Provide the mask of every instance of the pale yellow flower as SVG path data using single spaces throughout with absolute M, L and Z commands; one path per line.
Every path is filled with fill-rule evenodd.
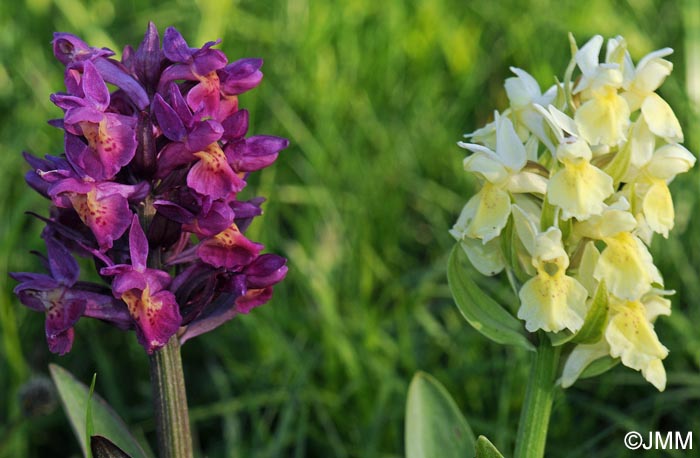
M 642 213 L 645 223 L 652 231 L 660 234 L 667 238 L 669 231 L 673 228 L 675 216 L 674 205 L 668 185 L 678 174 L 688 171 L 695 164 L 696 158 L 680 144 L 667 144 L 655 151 L 648 159 L 646 163 L 636 165 L 637 169 L 633 181 L 625 187 L 625 191 L 635 196 L 629 196 L 642 204 L 637 210 Z
M 662 58 L 674 52 L 671 48 L 664 48 L 649 54 L 640 60 L 636 68 L 628 70 L 629 66 L 627 66 L 623 85 L 624 91 L 621 95 L 627 102 L 630 109 L 634 111 L 641 108 L 642 116 L 653 133 L 669 142 L 683 142 L 683 135 L 681 126 L 671 108 L 655 91 L 660 87 L 663 82 L 673 69 L 673 64 L 669 61 Z
M 496 145 L 494 151 L 482 145 L 459 142 L 460 146 L 475 153 L 463 160 L 465 170 L 475 173 L 485 180 L 482 189 L 467 202 L 453 231 L 453 236 L 459 240 L 465 238 L 476 238 L 486 243 L 498 236 L 507 223 L 511 210 L 511 193 L 544 193 L 546 189 L 546 179 L 534 173 L 522 170 L 527 162 L 525 146 L 521 142 L 515 131 L 512 123 L 507 117 L 496 114 Z
M 550 104 L 546 110 L 540 106 L 536 106 L 537 112 L 546 120 L 555 136 L 558 144 L 554 152 L 557 159 L 562 165 L 549 180 L 547 191 L 547 197 L 550 203 L 561 208 L 561 217 L 566 220 L 574 217 L 578 219 L 586 219 L 593 215 L 599 215 L 605 207 L 604 200 L 614 193 L 612 178 L 604 172 L 590 163 L 593 154 L 588 144 L 578 137 L 578 130 L 573 120 Z
M 623 232 L 603 238 L 606 246 L 602 252 L 594 271 L 594 278 L 599 281 L 604 279 L 609 292 L 620 298 L 632 301 L 637 300 L 644 294 L 651 290 L 652 283 L 663 284 L 661 276 L 653 261 L 651 254 L 639 238 L 629 232 Z
M 639 301 L 611 301 L 611 318 L 605 333 L 605 338 L 610 346 L 610 356 L 619 357 L 624 365 L 636 370 L 640 370 L 646 379 L 662 392 L 666 388 L 666 374 L 662 362 L 668 353 L 668 349 L 660 343 L 653 326 L 647 317 L 646 307 Z
M 575 112 L 574 119 L 580 135 L 591 145 L 605 145 L 614 146 L 625 140 L 625 133 L 630 123 L 629 119 L 631 112 L 626 100 L 618 94 L 618 89 L 622 88 L 623 78 L 619 63 L 599 63 L 598 58 L 603 41 L 602 36 L 598 35 L 587 42 L 576 54 L 574 58 L 583 74 L 574 91 L 579 94 L 583 103 Z
M 515 123 L 523 126 L 537 138 L 544 143 L 546 147 L 551 150 L 555 147 L 546 133 L 545 128 L 544 121 L 535 107 L 537 105 L 546 106 L 553 102 L 556 92 L 556 86 L 552 86 L 543 94 L 537 82 L 530 74 L 523 70 L 515 67 L 511 67 L 511 71 L 517 76 L 508 78 L 505 80 L 505 88 L 511 106 L 512 114 Z
M 500 247 L 500 238 L 497 237 L 485 242 L 478 238 L 473 234 L 469 232 L 469 227 L 471 222 L 474 218 L 474 210 L 476 206 L 467 204 L 461 214 L 453 228 L 449 231 L 452 236 L 459 241 L 462 248 L 465 252 L 472 265 L 483 275 L 492 276 L 502 271 L 505 266 L 505 262 Z M 492 187 L 488 182 L 486 186 Z M 472 198 L 469 203 L 474 203 Z
M 601 214 L 605 207 L 604 200 L 614 193 L 612 178 L 604 172 L 590 163 L 592 153 L 586 142 L 579 139 L 573 139 L 559 145 L 557 149 L 557 159 L 564 165 L 549 180 L 547 191 L 548 201 L 562 209 L 561 217 L 565 219 L 576 218 L 580 220 Z
M 557 228 L 551 227 L 545 232 L 537 235 L 532 261 L 537 271 L 537 275 L 526 282 L 522 287 L 519 293 L 521 304 L 517 314 L 518 318 L 525 320 L 525 326 L 528 331 L 533 332 L 539 329 L 549 332 L 558 332 L 566 328 L 575 333 L 583 325 L 586 309 L 586 299 L 588 295 L 586 289 L 575 279 L 566 275 L 566 270 L 569 264 L 569 259 L 563 248 L 561 238 L 561 231 Z

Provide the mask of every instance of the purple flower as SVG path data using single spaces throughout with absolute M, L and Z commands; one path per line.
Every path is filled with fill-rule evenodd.
M 92 63 L 88 61 L 83 64 L 83 71 L 78 94 L 55 94 L 51 100 L 66 111 L 64 120 L 66 156 L 73 166 L 95 180 L 111 179 L 133 158 L 137 147 L 135 133 L 136 119 L 132 117 L 108 112 L 110 105 L 110 95 L 106 84 Z
M 50 187 L 48 193 L 58 207 L 68 208 L 72 207 L 76 212 L 84 224 L 88 226 L 95 236 L 100 247 L 103 251 L 112 247 L 113 241 L 120 237 L 128 228 L 132 213 L 129 207 L 128 198 L 141 190 L 137 187 L 111 182 L 99 182 L 81 181 L 74 178 L 66 178 L 56 182 Z
M 242 234 L 236 224 L 232 223 L 228 228 L 217 234 L 202 241 L 198 247 L 197 254 L 203 261 L 215 267 L 224 267 L 230 269 L 238 269 L 249 264 L 258 256 L 259 252 L 263 249 L 263 245 L 251 241 Z
M 161 151 L 159 159 L 159 176 L 164 176 L 178 166 L 193 163 L 187 176 L 187 185 L 196 192 L 214 199 L 219 199 L 242 190 L 246 182 L 236 174 L 228 163 L 227 158 L 218 142 L 224 132 L 222 125 L 212 120 L 197 121 L 184 102 L 176 86 L 171 86 L 171 98 L 173 106 L 168 105 L 158 94 L 154 102 L 154 112 L 157 120 L 166 137 L 173 141 Z
M 173 288 L 184 303 L 192 302 L 199 305 L 190 314 L 180 338 L 182 342 L 214 329 L 239 314 L 247 314 L 254 308 L 265 303 L 272 297 L 273 285 L 283 280 L 287 273 L 286 260 L 278 255 L 266 254 L 260 256 L 240 273 L 233 273 L 225 271 L 213 271 L 202 265 L 192 267 L 176 278 L 173 284 Z
M 54 239 L 48 238 L 46 242 L 48 257 L 45 262 L 51 275 L 21 272 L 11 273 L 12 278 L 20 282 L 13 291 L 25 306 L 33 310 L 46 313 L 45 329 L 47 341 L 50 351 L 63 355 L 71 349 L 74 338 L 74 326 L 82 315 L 107 321 L 123 329 L 127 329 L 130 325 L 127 311 L 123 304 L 104 294 L 89 290 L 90 284 L 78 284 L 79 266 L 68 250 Z
M 182 320 L 174 294 L 167 290 L 171 280 L 169 274 L 161 270 L 146 267 L 148 256 L 148 242 L 135 214 L 130 225 L 129 242 L 131 264 L 122 264 L 110 266 L 101 269 L 100 274 L 108 276 L 115 276 L 112 286 L 114 296 L 121 299 L 127 304 L 129 313 L 134 322 L 138 341 L 146 350 L 149 354 L 166 344 L 170 338 L 176 333 Z

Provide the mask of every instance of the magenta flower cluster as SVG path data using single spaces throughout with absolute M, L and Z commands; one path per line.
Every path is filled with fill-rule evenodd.
M 49 122 L 65 131 L 63 154 L 41 159 L 24 153 L 31 169 L 25 177 L 29 185 L 53 203 L 42 235 L 48 251 L 42 258 L 49 274 L 11 273 L 19 282 L 14 291 L 25 306 L 46 313 L 46 335 L 50 351 L 60 354 L 70 351 L 74 338 L 74 325 L 83 316 L 99 319 L 126 330 L 134 329 L 139 342 L 149 354 L 177 335 L 182 343 L 270 300 L 273 285 L 282 280 L 287 273 L 286 259 L 273 254 L 260 254 L 264 247 L 243 235 L 254 217 L 260 215 L 263 198 L 237 199 L 250 173 L 271 165 L 288 143 L 287 139 L 262 135 L 248 136 L 249 112 L 238 107 L 238 95 L 258 86 L 262 78 L 262 59 L 242 59 L 230 63 L 213 41 L 191 49 L 178 31 L 170 26 L 164 33 L 162 47 L 156 27 L 150 23 L 144 39 L 137 50 L 127 46 L 120 62 L 112 58 L 112 50 L 92 48 L 72 34 L 55 33 L 53 43 L 54 56 L 65 65 L 65 92 L 53 94 L 50 100 L 65 112 L 63 118 Z M 92 258 L 104 283 L 81 281 L 79 265 L 74 256 Z

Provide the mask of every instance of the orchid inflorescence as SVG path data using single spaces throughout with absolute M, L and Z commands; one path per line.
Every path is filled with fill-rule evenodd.
M 151 22 L 138 49 L 125 47 L 121 61 L 114 60 L 112 50 L 93 48 L 72 34 L 55 33 L 53 43 L 54 56 L 65 65 L 65 92 L 53 94 L 50 100 L 64 111 L 64 118 L 49 122 L 65 131 L 64 153 L 41 159 L 24 153 L 31 169 L 25 177 L 29 185 L 53 203 L 42 234 L 48 253 L 42 260 L 50 274 L 12 273 L 19 283 L 14 290 L 23 304 L 33 310 L 45 312 L 47 344 L 52 352 L 64 354 L 72 348 L 75 323 L 83 316 L 99 319 L 123 329 L 135 329 L 138 341 L 149 354 L 165 345 L 173 335 L 186 341 L 270 300 L 273 285 L 283 279 L 287 271 L 285 258 L 272 254 L 260 254 L 264 247 L 243 235 L 253 218 L 261 214 L 262 197 L 238 200 L 249 173 L 271 165 L 289 142 L 285 139 L 266 135 L 247 136 L 249 112 L 238 107 L 238 95 L 256 87 L 262 79 L 262 59 L 242 59 L 229 63 L 223 52 L 212 47 L 220 41 L 206 43 L 202 48 L 190 48 L 179 32 L 170 26 L 165 32 L 161 49 L 159 34 Z M 104 283 L 79 280 L 80 270 L 75 256 L 92 258 Z
M 670 291 L 663 288 L 663 280 L 647 248 L 654 232 L 666 237 L 674 225 L 674 207 L 668 185 L 677 174 L 690 170 L 696 159 L 682 144 L 683 132 L 671 108 L 656 92 L 674 66 L 664 58 L 673 52 L 669 47 L 650 53 L 634 65 L 622 37 L 608 39 L 604 62 L 598 62 L 604 38 L 596 36 L 579 49 L 571 37 L 573 58 L 563 78 L 543 93 L 533 77 L 521 69 L 511 68 L 515 76 L 504 81 L 510 107 L 481 129 L 466 135 L 471 141 L 458 144 L 473 153 L 464 160 L 464 169 L 476 175 L 483 186 L 467 203 L 451 233 L 457 239 L 474 267 L 484 275 L 494 275 L 505 270 L 520 299 L 517 317 L 524 320 L 527 331 L 546 331 L 554 344 L 572 343 L 560 382 L 565 387 L 572 385 L 588 365 L 602 358 L 619 358 L 623 365 L 639 371 L 659 390 L 665 389 L 666 376 L 662 361 L 669 354 L 656 335 L 653 323 L 658 316 L 671 314 Z

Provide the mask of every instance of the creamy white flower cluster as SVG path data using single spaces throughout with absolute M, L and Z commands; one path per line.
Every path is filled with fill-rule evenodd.
M 521 69 L 511 68 L 515 76 L 504 81 L 510 107 L 494 116 L 494 121 L 467 136 L 471 141 L 458 144 L 472 153 L 464 161 L 464 168 L 478 177 L 483 186 L 467 203 L 450 233 L 458 240 L 475 268 L 485 275 L 494 275 L 506 269 L 519 294 L 520 303 L 517 315 L 530 333 L 539 330 L 573 337 L 594 319 L 600 321 L 597 341 L 576 344 L 567 359 L 560 382 L 569 387 L 590 363 L 606 356 L 620 359 L 622 364 L 638 371 L 659 390 L 665 389 L 666 376 L 662 361 L 669 353 L 655 334 L 653 322 L 660 315 L 670 315 L 669 291 L 663 289 L 663 280 L 647 247 L 654 232 L 666 237 L 674 224 L 674 207 L 668 185 L 677 174 L 690 170 L 696 158 L 680 144 L 684 138 L 679 122 L 669 105 L 655 92 L 672 70 L 673 64 L 664 58 L 673 52 L 669 47 L 648 54 L 634 66 L 622 37 L 608 39 L 604 62 L 598 62 L 604 38 L 595 36 L 578 50 L 572 37 L 573 58 L 564 78 L 543 93 L 533 77 Z

